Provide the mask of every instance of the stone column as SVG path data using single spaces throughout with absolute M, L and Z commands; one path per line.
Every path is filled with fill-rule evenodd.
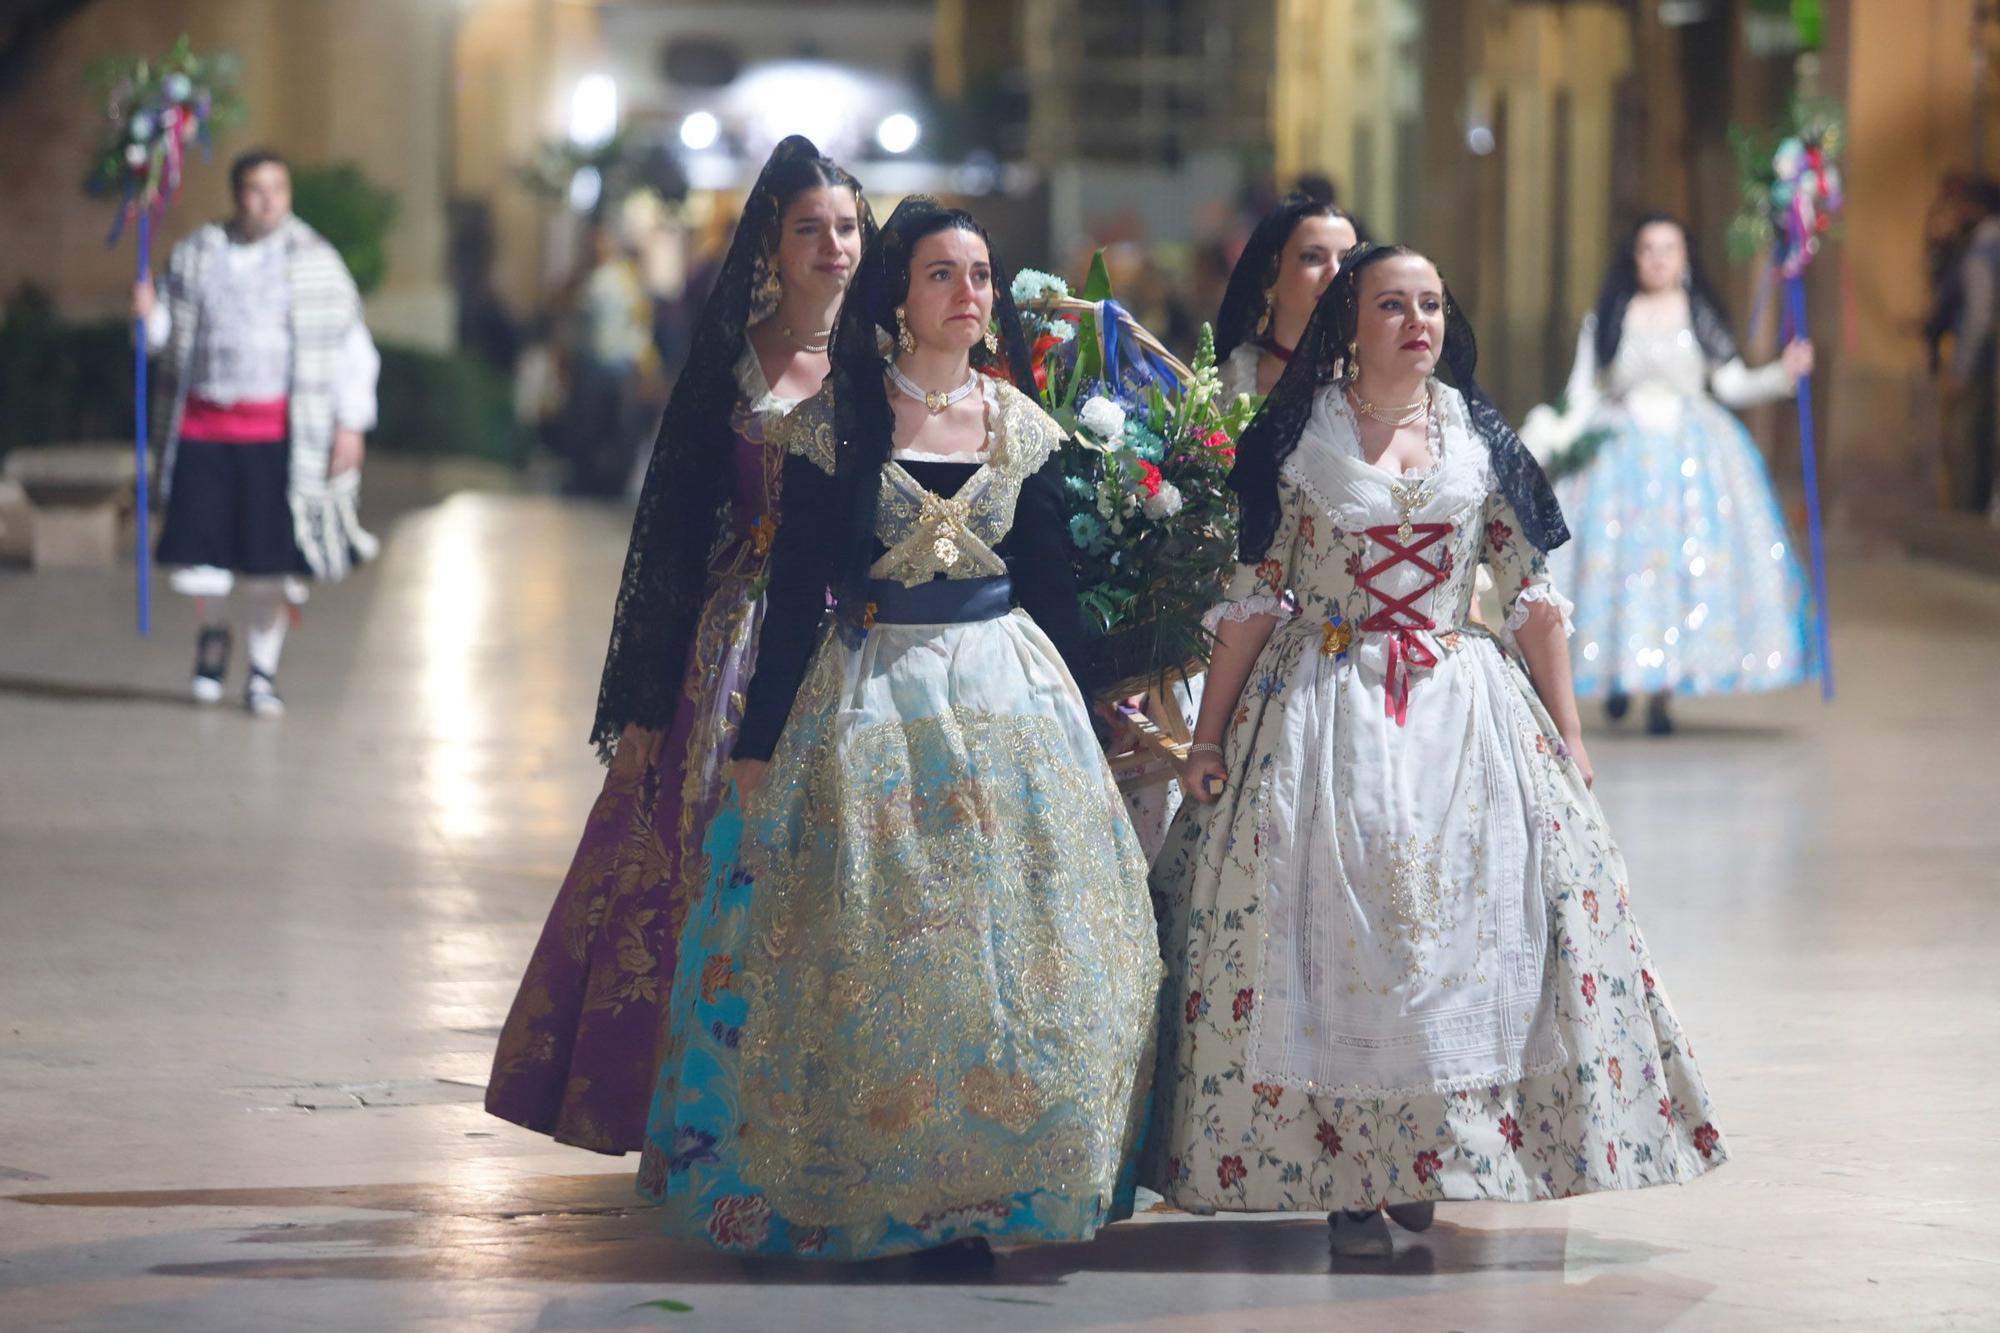
M 1823 433 L 1828 457 L 1829 505 L 1841 519 L 1869 529 L 1931 521 L 1939 506 L 1939 431 L 1935 397 L 1917 328 L 1929 303 L 1923 251 L 1923 213 L 1946 171 L 1970 167 L 1974 0 L 1906 0 L 1886 6 L 1863 0 L 1832 7 L 1826 65 L 1830 93 L 1844 98 L 1850 126 L 1845 165 L 1846 213 L 1841 238 L 1829 247 L 1815 291 L 1822 306 L 1838 310 L 1842 285 L 1850 305 L 1843 335 L 1823 336 L 1830 366 L 1830 408 Z

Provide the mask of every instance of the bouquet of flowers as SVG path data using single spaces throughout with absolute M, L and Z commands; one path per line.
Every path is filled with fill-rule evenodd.
M 228 55 L 198 56 L 184 34 L 162 60 L 135 59 L 99 63 L 90 73 L 103 95 L 105 127 L 87 187 L 92 194 L 116 194 L 120 203 L 110 237 L 114 245 L 126 224 L 171 203 L 178 195 L 190 140 L 208 151 L 217 121 L 227 123 L 239 113 L 235 60 Z
M 1062 279 L 1028 269 L 1017 275 L 1012 292 L 1033 342 L 1035 373 L 1045 406 L 1069 434 L 1062 452 L 1073 559 L 1084 609 L 1100 635 L 1093 648 L 1098 673 L 1114 699 L 1157 689 L 1167 675 L 1199 672 L 1208 657 L 1208 639 L 1200 618 L 1214 604 L 1235 561 L 1235 518 L 1225 479 L 1234 462 L 1234 440 L 1255 410 L 1248 402 L 1223 403 L 1211 331 L 1204 326 L 1193 366 L 1179 362 L 1111 298 L 1101 256 L 1094 263 L 1082 297 L 1072 297 Z
M 1832 102 L 1802 99 L 1791 106 L 1789 126 L 1772 140 L 1731 126 L 1730 144 L 1738 163 L 1740 203 L 1728 235 L 1733 259 L 1748 260 L 1774 245 L 1781 277 L 1799 277 L 1819 251 L 1822 239 L 1832 230 L 1844 204 L 1838 161 L 1845 135 L 1841 109 Z

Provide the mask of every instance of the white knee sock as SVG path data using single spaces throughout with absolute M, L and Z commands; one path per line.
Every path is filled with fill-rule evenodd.
M 282 580 L 246 582 L 245 591 L 248 608 L 246 623 L 246 644 L 248 660 L 252 668 L 275 679 L 289 623 L 290 609 L 284 594 Z

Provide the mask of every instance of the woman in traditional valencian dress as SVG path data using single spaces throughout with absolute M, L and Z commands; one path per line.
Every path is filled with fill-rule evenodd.
M 490 1113 L 586 1149 L 615 1154 L 640 1149 L 659 1064 L 679 932 L 698 885 L 700 841 L 725 787 L 725 771 L 764 613 L 763 584 L 774 536 L 784 455 L 771 430 L 825 378 L 831 322 L 872 225 L 857 182 L 801 137 L 788 138 L 775 150 L 748 199 L 664 418 L 634 523 L 591 737 L 611 767 L 501 1034 L 485 1102 Z
M 1337 1245 L 1364 1254 L 1390 1242 L 1377 1207 L 1421 1230 L 1436 1199 L 1531 1200 L 1689 1180 L 1724 1159 L 1705 1090 L 1630 911 L 1624 865 L 1594 798 L 1568 675 L 1563 600 L 1549 581 L 1544 553 L 1565 539 L 1563 520 L 1539 468 L 1475 384 L 1472 332 L 1428 260 L 1398 246 L 1350 253 L 1285 374 L 1240 442 L 1232 483 L 1242 500 L 1241 567 L 1228 592 L 1186 781 L 1202 803 L 1185 807 L 1155 870 L 1169 973 L 1158 1110 L 1149 1156 L 1151 1184 L 1189 1210 L 1332 1210 Z M 1491 565 L 1507 612 L 1498 638 L 1467 622 L 1476 566 Z
M 1338 271 L 1341 255 L 1359 241 L 1354 221 L 1336 205 L 1296 191 L 1285 196 L 1256 226 L 1232 271 L 1216 321 L 1216 350 L 1226 402 L 1244 394 L 1261 397 L 1274 385 L 1296 347 L 1319 298 Z
M 1340 255 L 1357 243 L 1356 225 L 1344 211 L 1324 200 L 1293 191 L 1259 222 L 1233 268 L 1215 326 L 1223 402 L 1245 395 L 1258 398 L 1268 391 L 1284 368 L 1321 294 L 1338 271 Z M 1128 799 L 1128 809 L 1149 856 L 1156 856 L 1183 798 L 1179 782 L 1137 789 Z M 1170 685 L 1169 698 L 1191 725 L 1199 710 L 1204 677 L 1198 674 Z
M 1556 488 L 1576 539 L 1551 561 L 1558 582 L 1575 601 L 1574 669 L 1578 696 L 1603 699 L 1613 720 L 1624 717 L 1632 695 L 1647 695 L 1647 730 L 1656 735 L 1672 731 L 1671 697 L 1734 694 L 1796 686 L 1819 672 L 1808 628 L 1808 585 L 1763 458 L 1742 422 L 1728 411 L 1788 398 L 1812 364 L 1812 347 L 1802 340 L 1786 348 L 1780 361 L 1755 370 L 1746 367 L 1717 305 L 1695 266 L 1680 222 L 1655 213 L 1641 220 L 1606 276 L 1598 311 L 1585 318 L 1560 419 L 1539 408 L 1524 429 L 1539 450 L 1553 453 L 1592 439 L 1590 459 Z
M 984 1252 L 986 1240 L 1083 1241 L 1130 1206 L 1131 1164 L 1150 1073 L 1159 963 L 1144 863 L 1080 691 L 1085 633 L 1070 568 L 1055 425 L 1020 387 L 1033 384 L 1006 279 L 972 217 L 919 197 L 899 206 L 868 253 L 839 321 L 830 385 L 785 424 L 797 455 L 786 468 L 787 518 L 775 553 L 766 636 L 735 752 L 744 823 L 720 815 L 709 838 L 715 869 L 685 934 L 669 1044 L 638 1186 L 664 1204 L 667 1230 L 735 1252 L 854 1259 L 944 1247 Z

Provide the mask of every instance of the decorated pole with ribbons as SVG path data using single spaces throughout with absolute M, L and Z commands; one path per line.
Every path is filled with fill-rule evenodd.
M 93 195 L 114 197 L 117 209 L 106 243 L 115 248 L 128 225 L 135 231 L 137 284 L 149 278 L 154 227 L 179 194 L 190 142 L 209 153 L 215 120 L 234 111 L 234 66 L 227 56 L 198 57 L 183 35 L 164 60 L 116 60 L 93 67 L 92 78 L 102 89 L 107 124 L 87 187 Z M 134 360 L 137 547 L 136 574 L 137 628 L 142 637 L 150 632 L 150 531 L 148 335 L 144 318 L 134 318 Z
M 136 538 L 136 616 L 138 633 L 143 637 L 150 633 L 150 577 L 151 561 L 149 463 L 149 341 L 145 318 L 134 315 L 134 403 L 136 470 L 135 480 Z M 142 280 L 150 271 L 152 210 L 141 210 L 137 219 L 137 269 Z
M 1773 158 L 1774 264 L 1785 286 L 1785 341 L 1808 337 L 1805 273 L 1842 204 L 1838 172 L 1828 156 L 1836 133 L 1831 126 L 1817 126 L 1806 135 L 1785 138 Z M 1830 649 L 1828 587 L 1811 388 L 1811 373 L 1800 377 L 1796 386 L 1801 451 L 1802 481 L 1806 500 L 1815 614 L 1814 624 L 1824 700 L 1832 700 L 1834 692 L 1834 672 Z
M 1793 127 L 1767 153 L 1738 131 L 1732 135 L 1744 176 L 1744 202 L 1730 236 L 1740 251 L 1770 247 L 1772 276 L 1781 292 L 1781 343 L 1808 336 L 1805 274 L 1842 210 L 1843 198 L 1837 160 L 1842 135 L 1839 113 L 1829 105 L 1803 102 L 1793 108 Z M 1831 700 L 1835 689 L 1830 643 L 1828 585 L 1810 374 L 1799 377 L 1796 390 L 1814 608 L 1814 633 L 1824 699 Z M 1759 308 L 1763 305 L 1764 284 L 1760 283 Z

